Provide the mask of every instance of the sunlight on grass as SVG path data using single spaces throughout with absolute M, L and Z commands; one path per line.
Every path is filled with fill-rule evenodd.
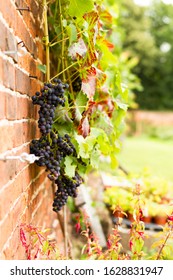
M 134 137 L 132 138 L 126 138 L 123 143 L 122 150 L 118 157 L 120 164 L 128 171 L 133 173 L 140 172 L 145 168 L 148 168 L 150 172 L 154 174 L 169 180 L 173 181 L 173 141 L 164 141 L 147 138 L 142 138 Z

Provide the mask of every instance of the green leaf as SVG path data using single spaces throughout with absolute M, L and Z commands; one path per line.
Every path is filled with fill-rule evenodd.
M 68 12 L 70 16 L 75 17 L 81 17 L 86 13 L 90 11 L 94 8 L 94 4 L 92 0 L 70 0 L 69 10 Z
M 122 102 L 118 99 L 116 99 L 116 103 L 120 109 L 125 110 L 123 111 L 127 111 L 128 107 L 128 105 Z
M 76 164 L 74 164 L 73 157 L 71 156 L 66 156 L 65 159 L 64 163 L 65 167 L 65 172 L 67 176 L 71 177 L 71 178 L 75 176 L 75 174 Z
M 49 241 L 47 240 L 46 239 L 43 243 L 42 249 L 44 253 L 46 253 L 49 247 Z
M 98 144 L 99 144 L 99 148 L 101 152 L 105 155 L 108 155 L 110 153 L 111 149 L 110 143 L 107 135 L 104 131 L 103 129 L 97 128 L 93 127 L 95 128 L 91 128 L 91 132 L 90 135 L 95 138 Z
M 112 169 L 116 169 L 117 168 L 119 164 L 115 155 L 115 153 L 113 153 L 110 155 L 111 161 L 111 167 Z
M 45 74 L 46 74 L 47 71 L 46 66 L 47 65 L 43 65 L 41 64 L 37 66 L 39 70 Z
M 54 123 L 52 127 L 52 129 L 53 129 L 58 132 L 59 135 L 64 136 L 64 134 L 71 134 L 71 131 L 72 133 L 74 128 L 73 125 L 70 123 L 68 123 L 64 125 L 62 125 L 58 123 Z
M 78 148 L 78 157 L 82 157 L 82 158 L 86 159 L 90 158 L 93 150 L 94 145 L 95 145 L 97 140 L 96 139 L 96 138 L 91 135 L 89 135 L 89 136 L 85 138 L 81 135 L 77 135 L 76 133 L 75 138 L 76 142 L 77 140 Z
M 100 128 L 100 129 L 104 130 L 104 132 L 108 135 L 110 135 L 112 133 L 113 129 L 113 125 L 110 118 L 108 116 L 105 112 L 100 112 L 95 116 L 99 116 L 96 118 L 95 117 L 94 123 L 94 127 Z
M 75 104 L 78 108 L 81 114 L 82 114 L 82 113 L 85 109 L 86 105 L 88 101 L 88 99 L 86 95 L 82 92 L 79 92 L 76 97 Z
M 88 103 L 88 97 L 87 99 L 86 95 L 81 92 L 79 92 L 76 97 L 76 99 L 74 103 L 75 103 L 75 119 L 78 123 L 80 122 L 82 118 L 82 114 L 86 107 L 87 101 Z
M 69 39 L 69 45 L 70 45 L 75 41 L 77 40 L 77 30 L 75 25 L 71 23 L 66 27 L 66 28 Z
M 100 153 L 98 149 L 97 150 L 96 146 L 91 155 L 90 161 L 92 166 L 92 167 L 97 169 L 99 164 Z

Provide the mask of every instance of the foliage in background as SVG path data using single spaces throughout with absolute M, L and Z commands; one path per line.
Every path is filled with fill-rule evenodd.
M 156 240 L 152 244 L 151 248 L 146 251 L 145 244 L 145 239 L 148 238 L 145 229 L 145 224 L 142 220 L 143 214 L 143 202 L 141 199 L 141 189 L 139 184 L 137 184 L 134 190 L 133 198 L 135 207 L 133 213 L 134 220 L 131 225 L 131 229 L 128 237 L 129 243 L 129 249 L 125 252 L 121 242 L 121 230 L 119 229 L 120 221 L 119 217 L 117 223 L 110 234 L 107 239 L 107 248 L 103 249 L 100 245 L 97 237 L 90 227 L 89 218 L 86 213 L 77 214 L 76 219 L 77 222 L 75 227 L 77 232 L 84 236 L 86 241 L 81 251 L 80 259 L 92 260 L 90 259 L 99 260 L 149 260 L 147 259 L 158 260 L 173 259 L 172 251 L 173 245 L 172 241 L 173 237 L 173 215 L 172 213 L 168 216 L 167 221 L 161 232 L 157 233 Z M 63 260 L 63 254 L 60 254 L 56 244 L 51 245 L 51 243 L 49 239 L 43 235 L 43 232 L 32 226 L 21 225 L 21 241 L 22 245 L 25 249 L 28 259 L 49 259 L 53 260 L 58 259 Z M 26 243 L 26 234 L 30 241 Z M 34 255 L 30 253 L 34 251 Z
M 148 7 L 137 6 L 132 0 L 122 0 L 121 19 L 120 24 L 124 32 L 123 45 L 123 49 L 129 52 L 130 57 L 136 58 L 138 62 L 133 71 L 140 79 L 143 88 L 142 92 L 138 89 L 135 91 L 136 95 L 136 101 L 142 109 L 157 110 L 171 110 L 173 106 L 172 96 L 173 88 L 172 78 L 173 74 L 172 64 L 173 56 L 173 42 L 171 34 L 173 27 L 173 5 L 163 3 L 161 0 L 153 1 L 152 5 Z
M 149 216 L 152 218 L 159 216 L 167 217 L 171 214 L 173 210 L 171 198 L 173 194 L 173 184 L 165 179 L 150 175 L 146 170 L 145 172 L 137 174 L 129 174 L 119 178 L 117 175 L 117 180 L 115 186 L 109 187 L 105 189 L 104 194 L 104 201 L 113 212 L 118 205 L 126 214 L 133 213 L 135 206 L 133 196 L 133 186 L 136 182 L 140 182 L 141 193 L 140 196 L 141 201 L 143 201 L 142 206 L 143 213 L 145 217 Z

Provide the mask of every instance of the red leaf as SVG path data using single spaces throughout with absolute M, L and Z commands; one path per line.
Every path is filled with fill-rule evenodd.
M 114 44 L 113 44 L 109 41 L 105 39 L 103 40 L 103 44 L 107 46 L 110 51 L 112 51 L 114 48 L 115 47 Z
M 83 39 L 80 38 L 78 41 L 79 42 L 74 43 L 70 46 L 68 51 L 70 56 L 71 56 L 72 60 L 76 60 L 78 56 L 79 57 L 83 57 L 85 56 L 87 52 L 87 48 L 83 40 Z
M 82 81 L 82 88 L 81 88 L 84 93 L 86 94 L 90 101 L 91 100 L 92 100 L 95 93 L 96 83 L 96 77 L 92 75 L 88 75 L 87 79 L 83 80 Z
M 78 133 L 84 137 L 85 138 L 89 135 L 90 131 L 90 126 L 89 121 L 93 112 L 93 111 L 95 107 L 95 102 L 91 101 L 89 101 L 88 104 L 88 108 L 83 114 L 83 116 L 78 127 Z
M 92 66 L 87 70 L 87 73 L 90 75 L 96 76 L 97 72 L 96 68 Z
M 83 118 L 78 128 L 78 132 L 85 138 L 89 135 L 90 131 L 90 127 L 87 115 L 85 118 Z
M 93 12 L 86 13 L 83 17 L 89 24 L 90 28 L 94 28 L 93 27 L 98 20 L 99 18 L 98 12 L 92 11 Z
M 27 246 L 26 242 L 26 238 L 24 230 L 21 228 L 20 229 L 20 241 L 21 241 L 23 246 L 26 247 Z
M 76 233 L 80 233 L 79 232 L 81 228 L 80 222 L 76 223 L 75 227 Z

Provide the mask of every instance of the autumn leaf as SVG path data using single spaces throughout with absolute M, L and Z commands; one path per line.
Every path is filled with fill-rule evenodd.
M 92 75 L 90 75 L 86 78 L 88 79 L 82 80 L 82 85 L 81 90 L 86 94 L 89 99 L 89 100 L 93 100 L 93 97 L 95 93 L 96 83 L 96 77 Z
M 74 43 L 70 46 L 68 50 L 68 55 L 73 59 L 71 60 L 76 60 L 78 56 L 79 57 L 83 57 L 85 56 L 87 52 L 87 48 L 83 40 L 83 39 L 80 38 L 78 41 L 79 42 Z
M 90 127 L 88 117 L 86 116 L 87 117 L 83 118 L 81 122 L 79 128 L 78 126 L 78 131 L 80 131 L 81 135 L 85 138 L 89 135 L 90 131 Z
M 90 126 L 89 121 L 93 112 L 95 104 L 95 102 L 91 101 L 89 101 L 88 104 L 88 108 L 83 114 L 82 118 L 78 127 L 78 133 L 84 137 L 85 138 L 89 135 L 90 131 Z
M 105 44 L 108 48 L 111 52 L 114 48 L 115 47 L 114 44 L 109 41 L 105 39 L 103 40 L 103 44 Z

